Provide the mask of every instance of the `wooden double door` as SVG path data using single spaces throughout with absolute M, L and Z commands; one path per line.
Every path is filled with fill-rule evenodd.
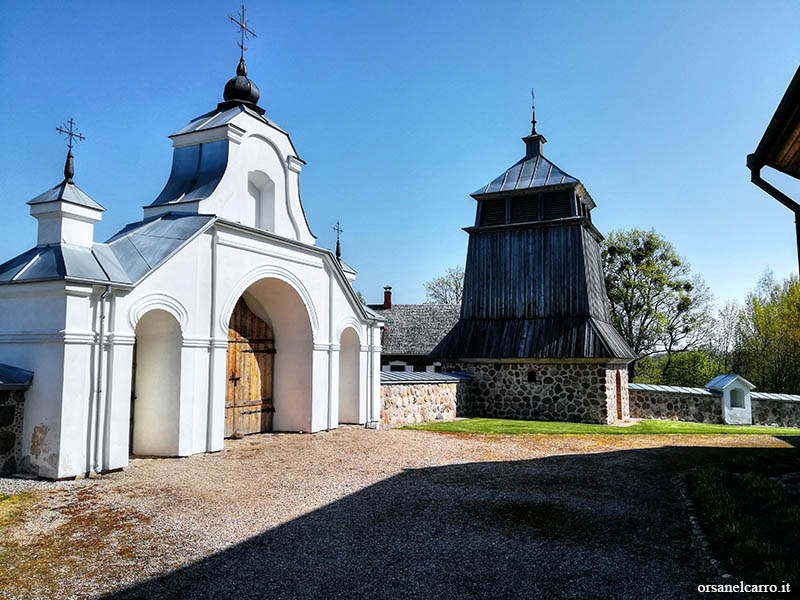
M 272 396 L 275 348 L 273 333 L 270 326 L 253 313 L 241 297 L 231 317 L 229 329 L 227 357 L 227 376 L 225 426 L 225 437 L 239 437 L 248 434 L 272 431 L 274 408 Z

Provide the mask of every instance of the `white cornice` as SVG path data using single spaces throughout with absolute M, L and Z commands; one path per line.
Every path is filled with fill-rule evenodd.
M 300 254 L 296 251 L 291 254 L 278 252 L 268 249 L 265 242 L 260 243 L 255 240 L 250 244 L 239 241 L 221 234 L 218 245 L 251 252 L 270 257 L 318 268 L 322 267 L 322 261 L 318 259 L 308 258 L 297 255 Z
M 178 148 L 224 140 L 228 140 L 236 144 L 240 144 L 244 136 L 245 130 L 231 123 L 227 123 L 212 128 L 180 134 L 170 136 L 173 142 L 173 147 Z
M 296 173 L 300 173 L 303 167 L 306 163 L 297 157 L 295 156 L 289 155 L 286 160 L 287 166 L 289 170 Z
M 45 344 L 49 343 L 70 344 L 95 344 L 97 340 L 97 334 L 90 331 L 61 331 L 52 333 L 38 332 L 26 332 L 4 333 L 0 334 L 0 344 Z
M 123 333 L 111 332 L 106 337 L 106 343 L 113 346 L 134 346 L 136 339 L 134 334 L 127 333 Z

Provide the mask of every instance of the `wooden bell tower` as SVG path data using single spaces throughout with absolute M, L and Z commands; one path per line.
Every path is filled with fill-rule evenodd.
M 435 356 L 446 359 L 469 371 L 465 365 L 491 364 L 494 372 L 502 375 L 508 369 L 502 365 L 538 364 L 547 381 L 558 379 L 551 371 L 561 372 L 559 388 L 577 389 L 564 373 L 581 371 L 575 368 L 563 369 L 559 365 L 611 365 L 610 370 L 624 368 L 635 356 L 610 322 L 609 305 L 602 268 L 600 246 L 603 237 L 592 223 L 591 212 L 596 205 L 582 183 L 556 166 L 541 153 L 546 139 L 536 131 L 534 118 L 531 134 L 523 138 L 526 155 L 497 177 L 471 195 L 477 202 L 475 224 L 464 229 L 469 235 L 461 319 L 434 351 Z M 562 391 L 548 390 L 533 367 L 511 378 L 529 386 L 522 398 L 538 398 L 530 405 L 557 400 Z M 513 388 L 519 384 L 496 381 L 494 399 L 502 404 L 507 398 L 507 386 Z M 614 420 L 598 414 L 576 420 L 603 421 Z M 554 413 L 552 418 L 571 417 L 569 408 Z M 546 419 L 547 411 L 530 410 L 527 414 Z M 617 397 L 615 380 L 608 393 Z M 583 389 L 583 381 L 574 383 Z

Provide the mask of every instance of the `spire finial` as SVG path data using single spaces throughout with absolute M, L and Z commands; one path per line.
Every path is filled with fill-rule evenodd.
M 337 233 L 336 248 L 335 253 L 337 260 L 341 261 L 341 254 L 340 235 L 343 231 L 340 226 L 340 222 L 337 220 L 336 226 L 332 229 Z
M 231 15 L 228 16 L 230 20 L 239 27 L 241 36 L 241 41 L 236 43 L 240 48 L 240 69 L 244 62 L 244 51 L 248 49 L 244 45 L 247 36 L 257 37 L 256 36 L 255 32 L 248 28 L 245 17 L 246 8 L 244 4 L 241 4 L 241 15 L 238 19 Z M 245 71 L 242 75 L 246 75 L 246 68 Z
M 533 88 L 531 88 L 531 98 L 532 120 L 532 126 L 531 135 L 537 135 L 536 129 L 535 108 L 535 93 Z
M 65 181 L 69 183 L 73 183 L 74 171 L 74 157 L 72 151 L 73 145 L 78 141 L 84 141 L 86 138 L 74 129 L 75 124 L 73 119 L 71 118 L 62 126 L 56 128 L 57 132 L 68 137 L 68 152 L 65 164 L 64 171 Z

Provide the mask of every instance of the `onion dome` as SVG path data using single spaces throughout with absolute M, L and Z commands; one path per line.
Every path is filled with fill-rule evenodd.
M 224 98 L 225 102 L 238 102 L 251 105 L 256 105 L 260 96 L 259 88 L 247 77 L 247 68 L 243 57 L 240 61 L 236 70 L 236 76 L 230 79 L 226 84 L 224 90 Z

